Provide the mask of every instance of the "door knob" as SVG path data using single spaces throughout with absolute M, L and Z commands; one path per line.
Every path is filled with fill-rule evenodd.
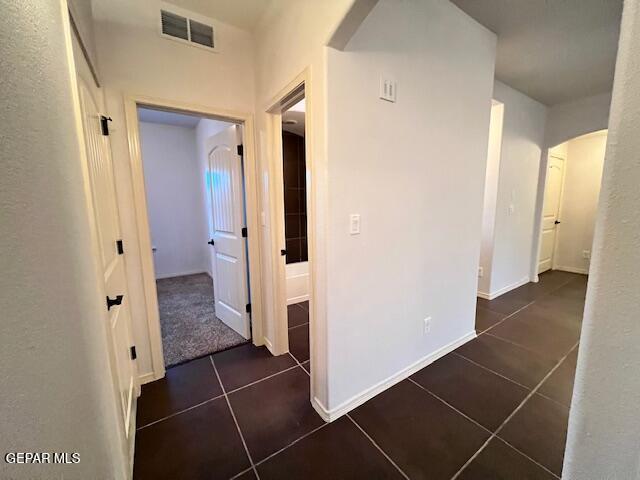
M 285 256 L 287 253 L 288 252 L 284 249 L 282 249 L 280 250 L 281 256 Z
M 560 224 L 562 222 L 558 220 L 555 220 L 554 223 L 556 225 Z
M 113 306 L 117 305 L 121 305 L 124 296 L 122 295 L 117 295 L 115 299 L 112 299 L 107 296 L 106 299 L 107 309 L 110 310 Z
M 206 243 L 209 243 L 207 244 L 214 246 L 215 243 L 213 239 L 212 239 Z

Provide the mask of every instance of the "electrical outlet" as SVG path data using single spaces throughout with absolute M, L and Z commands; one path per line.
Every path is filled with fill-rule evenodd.
M 591 254 L 590 250 L 583 250 L 582 255 L 583 259 L 585 259 L 589 260 L 591 255 Z
M 424 319 L 423 332 L 425 334 L 426 334 L 430 333 L 432 321 L 432 317 L 428 317 Z
M 483 277 L 483 267 L 478 267 L 478 276 L 479 278 Z

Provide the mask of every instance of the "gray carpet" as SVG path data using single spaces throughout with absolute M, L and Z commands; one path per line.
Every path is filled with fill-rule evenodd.
M 216 318 L 215 311 L 212 279 L 206 274 L 197 274 L 157 280 L 157 287 L 165 364 L 167 367 L 247 342 L 243 337 Z

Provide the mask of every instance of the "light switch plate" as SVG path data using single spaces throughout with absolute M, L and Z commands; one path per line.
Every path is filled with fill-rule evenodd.
M 350 234 L 353 235 L 360 234 L 360 215 L 358 214 L 351 214 L 350 217 Z
M 379 98 L 386 101 L 392 102 L 396 102 L 397 82 L 387 77 L 381 76 L 380 81 L 380 91 Z

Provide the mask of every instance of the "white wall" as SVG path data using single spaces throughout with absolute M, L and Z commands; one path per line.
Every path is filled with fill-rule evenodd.
M 561 222 L 554 257 L 555 268 L 580 273 L 588 273 L 590 258 L 583 258 L 583 251 L 591 252 L 595 225 L 595 220 L 598 202 L 607 137 L 606 130 L 573 139 L 566 143 L 567 149 L 564 183 L 560 218 Z
M 640 1 L 628 0 L 624 6 L 613 93 L 608 143 L 596 227 L 591 268 L 574 391 L 570 413 L 566 453 L 564 458 L 563 479 L 640 479 L 640 416 L 637 411 L 640 394 L 640 377 L 637 373 L 637 366 L 640 362 L 640 243 L 640 196 L 637 189 L 640 184 L 640 134 Z
M 332 414 L 357 403 L 382 382 L 399 380 L 411 368 L 454 342 L 464 341 L 473 335 L 481 228 L 482 207 L 496 41 L 496 37 L 446 0 L 382 1 L 376 5 L 343 52 L 328 50 L 328 167 L 329 205 L 327 282 L 329 386 L 328 403 L 323 406 Z M 397 103 L 389 103 L 378 99 L 380 75 L 384 73 L 397 81 Z M 349 236 L 349 214 L 361 214 L 361 235 Z M 423 335 L 423 319 L 432 316 L 431 334 Z
M 163 278 L 209 271 L 206 214 L 201 184 L 205 181 L 201 174 L 197 149 L 195 128 L 144 122 L 140 122 L 140 139 L 145 181 L 145 187 L 152 244 L 156 249 L 154 253 L 155 278 Z
M 91 234 L 77 130 L 77 123 L 66 38 L 70 34 L 66 9 L 57 1 L 26 0 L 18 4 L 10 0 L 1 0 L 0 38 L 12 40 L 0 42 L 2 77 L 0 84 L 0 105 L 4 119 L 0 124 L 2 171 L 0 178 L 0 272 L 0 336 L 1 420 L 0 451 L 4 452 L 0 466 L 0 478 L 127 478 L 129 474 L 126 447 L 119 436 L 117 398 L 109 374 L 104 295 L 99 286 L 99 273 L 94 254 L 97 245 Z M 5 452 L 80 452 L 80 464 L 59 465 L 35 464 L 9 465 L 4 460 Z
M 143 376 L 153 372 L 139 251 L 133 206 L 133 192 L 130 174 L 129 155 L 124 116 L 124 99 L 126 95 L 135 94 L 250 113 L 254 110 L 254 80 L 252 36 L 248 32 L 214 21 L 217 44 L 217 54 L 161 37 L 158 33 L 159 3 L 142 0 L 93 0 L 92 4 L 95 21 L 96 45 L 101 76 L 105 86 L 108 113 L 113 118 L 111 139 L 124 240 L 127 250 L 128 277 L 134 333 L 138 354 L 139 374 Z
M 547 110 L 545 106 L 496 80 L 494 87 L 493 98 L 504 103 L 503 135 L 497 200 L 496 205 L 493 256 L 491 270 L 490 297 L 496 296 L 529 281 L 533 250 L 538 182 L 541 154 L 544 142 L 545 119 Z
M 504 110 L 504 104 L 494 100 L 491 106 L 489 136 L 483 205 L 482 224 L 482 232 L 478 280 L 478 294 L 488 297 L 491 290 L 491 274 L 494 240 L 496 207 L 498 196 L 498 191 L 500 167 Z

